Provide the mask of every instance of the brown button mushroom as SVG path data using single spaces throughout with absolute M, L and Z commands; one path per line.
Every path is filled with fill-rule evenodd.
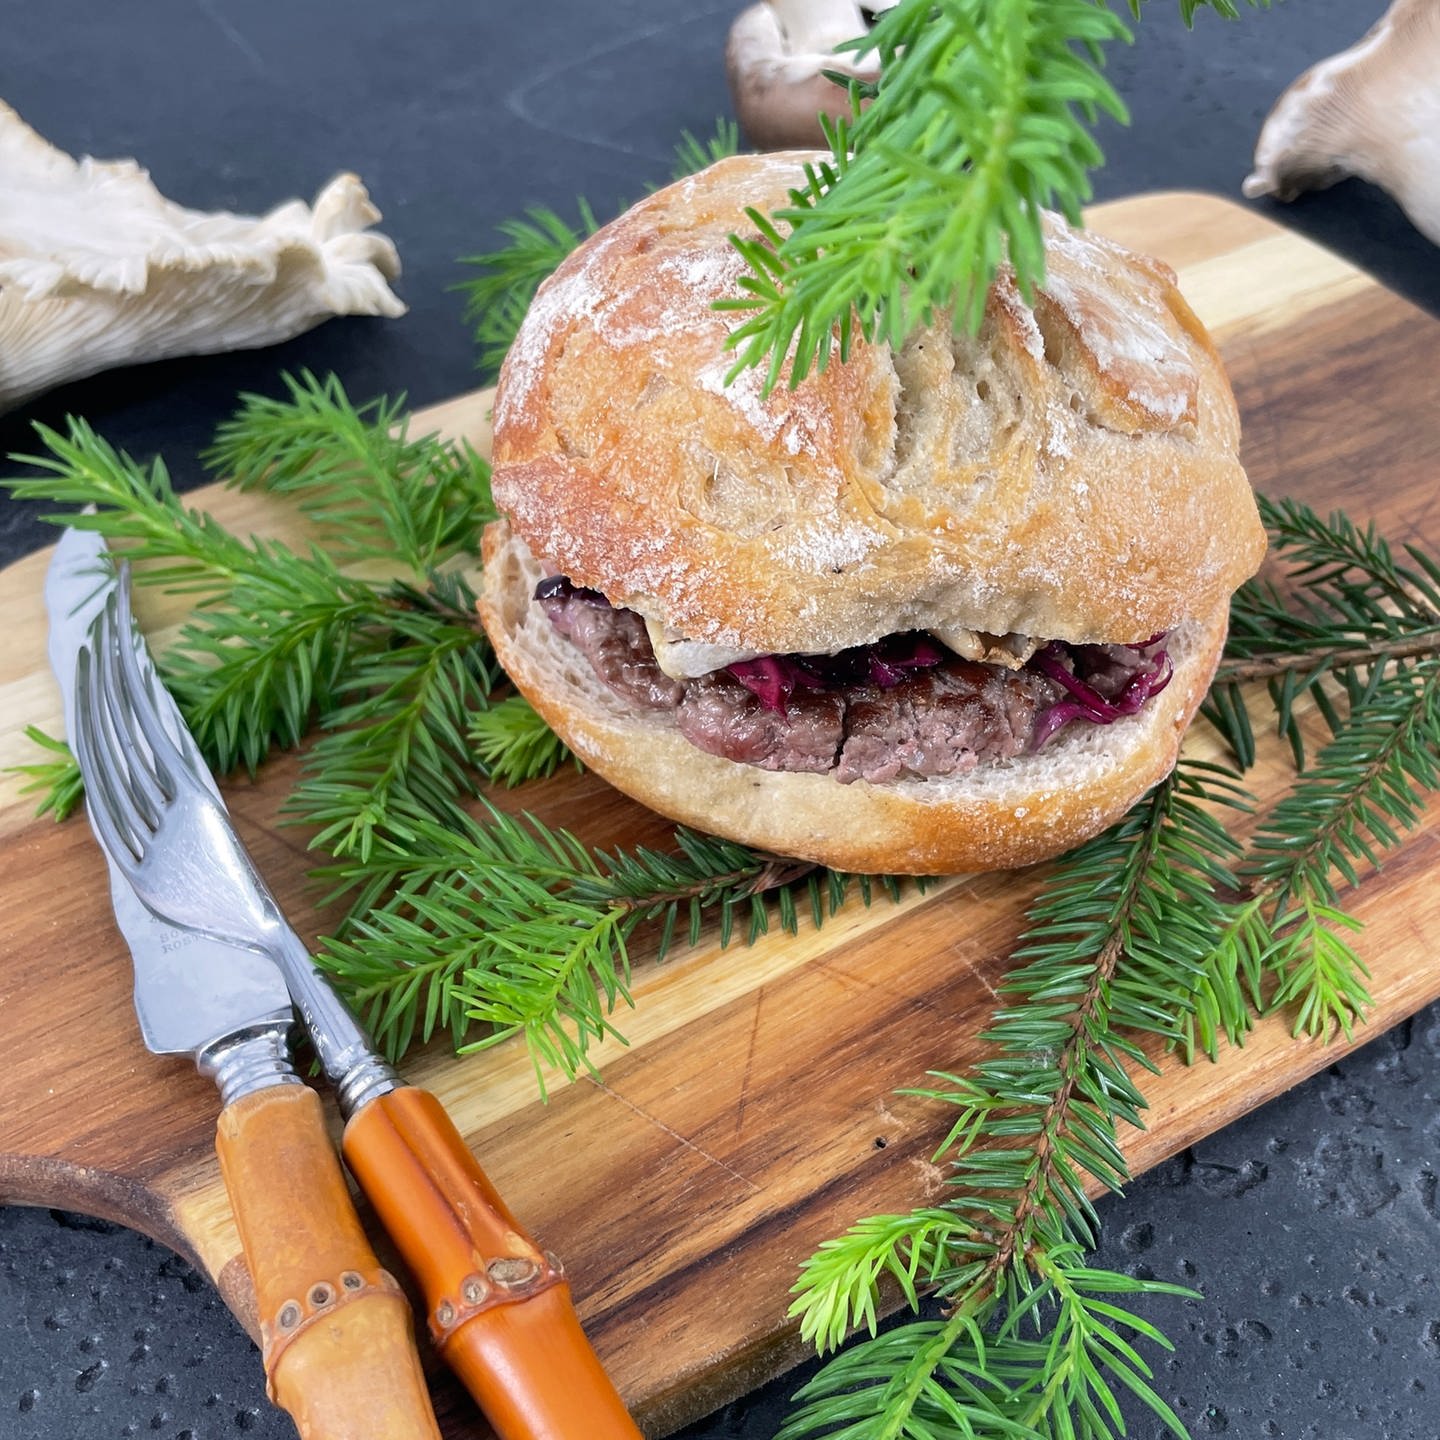
M 840 116 L 850 113 L 846 88 L 826 78 L 826 71 L 873 81 L 878 74 L 874 55 L 834 54 L 835 46 L 866 33 L 876 16 L 896 0 L 874 0 L 866 6 L 851 0 L 766 0 L 743 11 L 731 26 L 726 51 L 727 74 L 738 119 L 749 143 L 762 150 L 817 146 L 824 143 L 819 115 Z

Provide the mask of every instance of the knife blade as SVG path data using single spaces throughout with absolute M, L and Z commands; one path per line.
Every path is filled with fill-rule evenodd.
M 290 997 L 282 975 L 270 959 L 169 925 L 149 913 L 106 854 L 105 859 L 116 922 L 132 953 L 135 1007 L 145 1045 L 156 1054 L 199 1053 L 211 1041 L 232 1031 L 239 1025 L 291 1025 L 293 1017 Z M 104 539 L 94 533 L 67 528 L 59 542 L 46 576 L 44 594 L 49 619 L 48 656 L 62 695 L 66 735 L 73 733 L 76 661 L 92 624 L 116 582 Z M 162 718 L 171 732 L 179 717 L 162 711 Z
M 290 1063 L 287 1036 L 295 1020 L 285 976 L 269 957 L 167 924 L 147 910 L 107 853 L 111 906 L 132 958 L 135 1008 L 144 1044 L 156 1054 L 187 1054 L 219 1085 L 223 1107 L 217 1125 L 217 1152 L 257 1294 L 269 1394 L 292 1415 L 303 1440 L 438 1440 L 439 1432 L 419 1365 L 409 1305 L 372 1250 L 356 1215 L 314 1091 L 303 1084 Z M 118 583 L 103 537 L 71 527 L 58 543 L 45 580 L 49 659 L 62 694 L 67 734 L 73 734 L 77 665 L 95 619 Z M 162 725 L 174 736 L 183 732 L 183 719 L 159 686 Z M 209 773 L 203 779 L 219 798 Z

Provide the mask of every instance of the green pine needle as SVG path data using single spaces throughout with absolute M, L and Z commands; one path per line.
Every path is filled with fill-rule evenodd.
M 1372 525 L 1363 531 L 1340 511 L 1324 519 L 1302 502 L 1258 497 L 1275 556 L 1290 566 L 1283 589 L 1273 582 L 1250 581 L 1233 597 L 1227 651 L 1204 710 L 1245 767 L 1254 762 L 1254 729 L 1244 686 L 1253 679 L 1265 681 L 1280 734 L 1288 741 L 1299 767 L 1305 764 L 1302 700 L 1313 703 L 1334 735 L 1344 725 L 1344 715 L 1362 703 L 1391 667 L 1440 655 L 1440 566 L 1422 551 L 1408 546 L 1402 562 Z
M 1440 781 L 1440 564 L 1412 545 L 1401 559 L 1373 525 L 1362 529 L 1338 511 L 1325 518 L 1298 501 L 1258 497 L 1275 555 L 1288 567 L 1283 581 L 1249 582 L 1232 600 L 1230 639 L 1205 711 L 1244 765 L 1255 759 L 1252 682 L 1264 681 L 1279 730 L 1302 773 L 1261 825 L 1241 872 L 1253 895 L 1233 954 L 1215 962 L 1248 969 L 1247 989 L 1256 999 L 1269 981 L 1272 1004 L 1292 1013 L 1298 1034 L 1349 1036 L 1369 1003 L 1363 963 L 1343 933 L 1352 926 L 1338 906 L 1339 887 L 1356 884 L 1423 816 L 1423 799 Z M 1304 724 L 1312 706 L 1332 736 L 1308 766 Z M 1207 1026 L 1234 1028 L 1242 1014 L 1211 1006 Z M 1263 911 L 1270 938 L 1262 940 L 1253 929 Z
M 1091 192 L 1088 174 L 1103 158 L 1088 129 L 1102 111 L 1124 122 L 1126 108 L 1098 68 L 1104 45 L 1130 39 L 1126 25 L 1111 10 L 1084 0 L 903 0 L 881 16 L 869 35 L 842 48 L 860 54 L 873 52 L 880 67 L 879 84 L 863 89 L 871 104 L 831 129 L 831 156 L 806 168 L 807 181 L 772 218 L 750 212 L 759 236 L 734 240 L 750 267 L 744 298 L 725 305 L 746 315 L 734 336 L 738 368 L 764 366 L 771 387 L 787 367 L 791 386 L 849 348 L 853 331 L 897 347 L 912 330 L 944 311 L 958 325 L 978 330 L 988 289 L 1001 262 L 1007 258 L 1027 299 L 1044 277 L 1041 207 L 1060 208 L 1075 224 Z
M 489 491 L 490 465 L 467 443 L 448 442 L 434 433 L 412 439 L 403 395 L 354 407 L 334 375 L 322 380 L 303 370 L 298 377 L 281 375 L 289 399 L 243 395 L 238 413 L 221 425 L 204 459 L 208 468 L 242 490 L 258 489 L 298 496 L 301 509 L 318 526 L 327 552 L 343 563 L 381 557 L 417 574 L 440 566 L 458 556 L 476 556 L 480 529 L 496 515 Z
M 599 1038 L 617 1035 L 610 1018 L 617 1004 L 628 1004 L 628 945 L 643 926 L 656 936 L 662 957 L 681 928 L 695 944 L 709 921 L 717 922 L 721 944 L 730 942 L 738 920 L 750 942 L 770 928 L 772 910 L 791 934 L 798 930 L 801 898 L 816 925 L 838 909 L 847 891 L 846 877 L 808 865 L 779 861 L 735 843 L 678 829 L 675 851 L 592 851 L 567 832 L 552 830 L 533 817 L 515 819 L 487 805 L 478 821 L 460 811 L 443 821 L 408 818 L 404 832 L 378 836 L 367 855 L 352 852 L 321 872 L 339 895 L 351 897 L 350 920 L 319 957 L 363 1009 L 376 1040 L 392 1055 L 442 1029 L 469 1049 L 482 1048 L 510 1035 L 522 1035 L 541 1079 L 548 1068 L 572 1078 L 589 1066 L 589 1050 Z M 479 1021 L 494 1028 L 475 1038 Z
M 55 756 L 53 760 L 17 765 L 6 768 L 3 773 L 25 777 L 26 782 L 20 786 L 20 794 L 38 793 L 41 797 L 35 812 L 38 817 L 50 814 L 58 821 L 64 821 L 84 799 L 83 778 L 67 744 L 50 736 L 36 726 L 26 725 L 25 734 L 32 743 Z
M 458 286 L 466 296 L 464 319 L 470 324 L 480 352 L 479 367 L 486 381 L 494 379 L 539 286 L 584 239 L 600 228 L 587 201 L 581 196 L 576 202 L 578 225 L 571 225 L 548 207 L 533 207 L 521 218 L 504 221 L 496 227 L 505 243 L 494 250 L 463 257 L 461 263 L 478 268 L 480 273 Z
M 1102 113 L 1128 124 L 1128 111 L 1101 71 L 1106 47 L 1132 38 L 1120 15 L 1091 0 L 903 0 L 880 15 L 868 34 L 838 48 L 858 56 L 873 55 L 881 74 L 876 84 L 852 82 L 852 118 L 826 127 L 832 154 L 806 169 L 806 181 L 773 216 L 749 215 L 759 235 L 734 239 L 751 270 L 741 283 L 747 296 L 723 306 L 747 317 L 734 336 L 738 368 L 762 367 L 767 391 L 784 376 L 793 387 L 837 352 L 846 356 L 855 333 L 896 346 L 917 326 L 943 313 L 958 327 L 978 330 L 990 285 L 1002 263 L 1009 263 L 1027 300 L 1044 277 L 1041 207 L 1058 209 L 1074 224 L 1091 195 L 1090 173 L 1104 161 L 1092 134 Z M 1239 15 L 1235 0 L 1209 0 L 1210 8 L 1229 19 Z M 1181 0 L 1186 25 L 1207 0 Z M 1140 18 L 1141 0 L 1130 0 L 1132 18 Z
M 1239 848 L 1212 811 L 1249 803 L 1228 773 L 1208 764 L 1183 763 L 1116 826 L 1061 860 L 1036 906 L 1002 987 L 1003 1005 L 984 1037 L 991 1052 L 965 1076 L 936 1075 L 932 1086 L 911 1092 L 951 1108 L 954 1120 L 934 1160 L 949 1167 L 952 1197 L 904 1216 L 873 1216 L 826 1244 L 803 1266 L 791 1312 L 822 1354 L 859 1326 L 875 1338 L 840 1352 L 806 1389 L 784 1435 L 1109 1435 L 1122 1433 L 1115 1386 L 1137 1395 L 1167 1426 L 1179 1426 L 1137 1352 L 1112 1329 L 1115 1321 L 1169 1348 L 1159 1331 L 1100 1296 L 1116 1293 L 1185 1294 L 1174 1287 L 1086 1269 L 1079 1258 L 1098 1228 L 1087 1183 L 1118 1190 L 1129 1176 L 1116 1132 L 1141 1126 L 1145 1101 L 1131 1073 L 1151 1065 L 1132 1037 L 1148 1031 L 1180 1045 L 1207 992 L 1224 990 L 1224 1007 L 1244 1007 L 1241 979 L 1211 962 L 1236 914 L 1218 892 L 1233 891 Z M 951 1311 L 948 1322 L 914 1322 L 877 1336 L 878 1285 L 886 1277 L 914 1308 L 922 1289 L 935 1289 Z
M 367 860 L 381 835 L 402 844 L 413 837 L 412 820 L 434 818 L 457 821 L 462 801 L 475 793 L 474 762 L 467 737 L 471 716 L 485 707 L 493 680 L 488 646 L 469 625 L 459 625 L 425 610 L 402 610 L 391 615 L 387 646 L 357 656 L 347 676 L 336 685 L 337 706 L 321 721 L 327 732 L 308 750 L 301 780 L 283 808 L 291 821 L 319 828 L 309 844 L 338 858 L 354 855 Z
M 703 170 L 722 159 L 737 155 L 740 149 L 740 137 L 738 124 L 729 118 L 719 117 L 711 136 L 704 140 L 699 140 L 688 130 L 684 130 L 675 148 L 675 160 L 670 177 L 677 182 Z
M 1180 0 L 1180 6 L 1182 19 L 1187 28 L 1193 28 L 1194 17 L 1201 9 L 1210 8 L 1219 16 L 1225 19 L 1234 20 L 1240 17 L 1241 12 L 1234 0 Z M 1270 9 L 1271 0 L 1245 0 L 1246 5 L 1254 9 Z M 1139 19 L 1140 0 L 1129 0 L 1132 13 Z
M 1135 1395 L 1174 1436 L 1186 1437 L 1183 1424 L 1153 1386 L 1153 1372 L 1127 1333 L 1169 1351 L 1173 1344 L 1143 1316 L 1116 1303 L 1112 1296 L 1165 1296 L 1195 1298 L 1194 1290 L 1084 1266 L 1078 1246 L 1062 1243 L 1035 1255 L 1033 1278 L 1004 1296 L 975 1292 L 956 1303 L 946 1319 L 915 1321 L 853 1344 L 804 1385 L 777 1440 L 810 1440 L 814 1437 L 911 1437 L 915 1440 L 1030 1440 L 1069 1437 L 1106 1440 L 1127 1434 L 1118 1401 L 1123 1390 Z
M 585 197 L 576 197 L 575 209 L 579 222 L 572 224 L 547 207 L 531 207 L 523 217 L 500 222 L 496 230 L 506 243 L 488 252 L 462 257 L 461 263 L 480 272 L 457 287 L 466 295 L 464 317 L 480 350 L 478 365 L 486 380 L 494 380 L 539 286 L 581 242 L 600 228 L 592 209 Z M 701 141 L 686 129 L 676 147 L 671 177 L 677 181 L 739 151 L 740 137 L 737 123 L 722 116 L 709 137 Z
M 469 725 L 469 740 L 475 755 L 493 782 L 512 787 L 532 779 L 546 778 L 567 763 L 573 763 L 578 770 L 582 765 L 523 696 L 516 694 L 472 714 Z

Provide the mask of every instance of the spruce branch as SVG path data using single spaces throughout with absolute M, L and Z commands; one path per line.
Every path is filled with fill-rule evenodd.
M 845 877 L 786 862 L 729 842 L 678 829 L 676 853 L 640 849 L 610 853 L 591 850 L 569 833 L 547 827 L 532 816 L 512 818 L 482 802 L 481 819 L 460 812 L 445 822 L 407 818 L 405 836 L 378 835 L 368 855 L 350 854 L 321 872 L 339 894 L 352 896 L 350 920 L 322 949 L 320 960 L 363 1010 L 378 1043 L 393 1054 L 443 1028 L 466 1050 L 485 1048 L 515 1034 L 523 1036 L 541 1081 L 548 1066 L 571 1078 L 589 1065 L 589 1050 L 600 1037 L 617 1034 L 610 1018 L 618 1004 L 629 1004 L 629 945 L 642 925 L 655 928 L 662 957 L 683 917 L 695 942 L 708 916 L 718 918 L 721 943 L 729 943 L 740 917 L 751 941 L 769 927 L 772 902 L 784 928 L 798 928 L 797 894 L 807 897 L 817 925 L 844 901 Z M 474 1039 L 477 1023 L 493 1027 Z
M 147 468 L 110 446 L 83 421 L 71 420 L 66 435 L 37 425 L 45 454 L 15 457 L 42 473 L 5 481 L 18 497 L 93 508 L 93 512 L 51 514 L 45 519 L 99 532 L 141 566 L 132 571 L 138 582 L 193 596 L 197 606 L 164 659 L 162 670 L 209 764 L 222 771 L 257 765 L 273 744 L 292 745 L 334 700 L 337 680 L 389 608 L 375 587 L 341 572 L 330 556 L 315 547 L 303 554 L 278 541 L 240 540 L 207 515 L 181 503 L 160 458 Z
M 298 558 L 287 546 L 254 540 L 248 544 L 227 531 L 211 517 L 180 503 L 163 460 L 157 457 L 147 469 L 97 435 L 85 420 L 70 418 L 64 435 L 38 422 L 34 428 L 44 452 L 14 455 L 9 458 L 40 473 L 7 478 L 4 482 L 16 498 L 77 507 L 76 513 L 51 513 L 41 517 L 49 522 L 97 532 L 124 548 L 130 560 L 157 562 L 134 570 L 136 582 L 162 585 L 170 591 L 192 595 L 200 605 L 244 580 L 286 593 L 291 585 L 306 583 L 293 567 Z M 311 556 L 323 568 L 324 556 Z
M 854 118 L 828 127 L 832 155 L 806 167 L 806 182 L 772 218 L 750 211 L 759 236 L 733 240 L 751 270 L 740 282 L 745 295 L 724 307 L 748 314 L 732 336 L 739 369 L 765 364 L 767 389 L 779 380 L 788 359 L 791 386 L 827 363 L 835 346 L 846 356 L 853 332 L 898 347 L 906 335 L 941 311 L 952 311 L 956 324 L 978 329 L 990 283 L 1006 254 L 1028 299 L 1044 274 L 1041 206 L 1059 206 L 1075 223 L 1090 192 L 1087 174 L 1103 158 L 1081 119 L 1104 111 L 1123 121 L 1125 108 L 1096 65 L 1104 43 L 1129 36 L 1120 17 L 1088 0 L 955 0 L 936 6 L 925 0 L 900 0 L 864 38 L 841 48 L 875 55 L 881 78 L 874 87 L 855 87 Z M 862 88 L 870 106 L 859 109 Z
M 792 1311 L 823 1354 L 859 1325 L 872 1337 L 836 1355 L 800 1397 L 803 1403 L 782 1433 L 794 1440 L 827 1434 L 932 1435 L 1111 1435 L 1123 1431 L 1114 1387 L 1131 1390 L 1170 1427 L 1183 1434 L 1137 1352 L 1113 1328 L 1116 1321 L 1166 1345 L 1159 1331 L 1100 1297 L 1113 1293 L 1188 1293 L 1172 1287 L 1086 1269 L 1079 1259 L 1097 1230 L 1086 1182 L 1118 1190 L 1128 1176 L 1117 1127 L 1140 1127 L 1144 1101 L 1130 1072 L 1154 1067 L 1132 1036 L 1149 1032 L 1183 1044 L 1184 1022 L 1223 989 L 1226 1006 L 1244 1006 L 1240 979 L 1213 962 L 1228 930 L 1248 925 L 1217 891 L 1234 892 L 1238 847 L 1211 809 L 1249 803 L 1231 776 L 1216 766 L 1186 761 L 1118 824 L 1059 863 L 1014 957 L 1024 963 L 1002 983 L 1003 1004 L 985 1038 L 992 1051 L 965 1076 L 936 1075 L 936 1086 L 912 1092 L 953 1108 L 953 1123 L 934 1160 L 948 1164 L 954 1197 L 903 1216 L 872 1217 L 822 1247 L 802 1270 Z M 933 1288 L 946 1304 L 946 1318 L 876 1334 L 877 1285 L 888 1275 L 913 1307 L 922 1289 Z
M 718 117 L 711 135 L 704 139 L 698 139 L 688 130 L 683 130 L 675 148 L 674 163 L 671 170 L 671 179 L 677 181 L 697 173 L 722 159 L 737 155 L 740 150 L 740 135 L 738 123 L 727 117 Z
M 468 736 L 475 755 L 492 781 L 511 787 L 532 779 L 546 778 L 568 762 L 581 769 L 581 764 L 522 695 L 513 694 L 485 709 L 478 709 L 470 716 Z
M 1259 679 L 1269 679 L 1292 671 L 1321 672 L 1379 665 L 1440 654 L 1440 624 L 1406 636 L 1387 640 L 1374 640 L 1362 645 L 1325 647 L 1296 651 L 1274 652 L 1242 660 L 1225 661 L 1217 670 L 1217 684 L 1240 684 Z
M 586 198 L 578 196 L 575 203 L 576 223 L 569 222 L 547 206 L 529 207 L 523 216 L 503 221 L 495 228 L 505 243 L 490 251 L 462 257 L 461 263 L 480 272 L 457 286 L 466 296 L 464 315 L 479 349 L 478 367 L 488 382 L 496 377 L 539 285 L 587 238 L 601 228 Z M 739 131 L 734 122 L 721 117 L 712 135 L 702 141 L 686 130 L 677 145 L 671 175 L 677 181 L 739 150 Z
M 1357 885 L 1362 867 L 1375 867 L 1421 817 L 1424 795 L 1436 789 L 1440 731 L 1440 567 L 1426 552 L 1409 545 L 1402 560 L 1373 524 L 1362 528 L 1338 511 L 1324 518 L 1300 502 L 1261 497 L 1260 506 L 1276 555 L 1288 569 L 1283 581 L 1250 582 L 1233 598 L 1231 637 L 1205 711 L 1245 765 L 1255 758 L 1254 728 L 1244 681 L 1265 679 L 1280 734 L 1289 740 L 1300 776 L 1262 823 L 1240 873 L 1246 889 L 1245 926 L 1268 932 L 1268 941 L 1239 929 L 1240 946 L 1224 963 L 1247 968 L 1247 990 L 1256 997 L 1269 986 L 1269 1007 L 1290 1009 L 1296 1030 L 1324 1039 L 1338 1030 L 1348 1037 L 1369 1003 L 1364 963 L 1346 936 L 1356 927 L 1339 906 L 1339 884 Z M 1301 700 L 1311 700 L 1332 734 L 1307 769 Z M 1220 1010 L 1209 1004 L 1203 1011 L 1218 1023 Z
M 977 330 L 998 267 L 1008 261 L 1027 300 L 1044 277 L 1041 207 L 1060 209 L 1075 225 L 1091 192 L 1089 173 L 1104 161 L 1092 132 L 1102 112 L 1128 124 L 1127 108 L 1101 71 L 1106 46 L 1132 39 L 1119 15 L 1089 0 L 902 0 L 880 16 L 869 33 L 837 48 L 860 56 L 873 54 L 879 81 L 851 83 L 852 115 L 826 128 L 831 155 L 806 169 L 806 181 L 772 217 L 750 212 L 760 237 L 733 240 L 751 269 L 741 282 L 746 297 L 723 305 L 747 315 L 732 339 L 738 350 L 736 369 L 765 367 L 767 390 L 785 375 L 791 386 L 849 349 L 854 332 L 896 346 L 917 326 L 944 312 L 957 325 Z M 1212 9 L 1230 18 L 1239 13 L 1233 0 L 1212 0 Z M 1182 15 L 1188 25 L 1204 0 L 1181 0 Z M 1130 0 L 1131 16 L 1139 20 L 1141 0 Z
M 289 399 L 242 394 L 238 412 L 221 424 L 204 458 L 207 468 L 241 490 L 259 489 L 298 497 L 301 510 L 320 527 L 326 550 L 342 563 L 375 557 L 398 561 L 408 572 L 423 573 L 461 555 L 475 555 L 481 527 L 496 516 L 489 490 L 490 466 L 468 443 L 449 441 L 434 433 L 411 437 L 404 396 L 382 397 L 356 408 L 334 375 L 321 379 L 304 370 L 299 376 L 281 375 Z
M 49 735 L 38 727 L 27 724 L 25 734 L 32 743 L 56 758 L 7 767 L 4 773 L 23 777 L 20 794 L 40 794 L 35 813 L 38 818 L 51 813 L 57 821 L 64 821 L 83 800 L 83 778 L 67 744 Z
M 460 263 L 477 268 L 480 273 L 458 286 L 466 295 L 464 318 L 470 325 L 479 351 L 478 366 L 487 382 L 495 378 L 538 287 L 584 239 L 600 228 L 585 197 L 576 198 L 577 224 L 569 223 L 548 207 L 537 206 L 528 209 L 523 217 L 503 221 L 495 228 L 505 243 L 492 250 L 463 257 Z
M 1273 1004 L 1295 1008 L 1295 1030 L 1325 1039 L 1338 1028 L 1349 1038 L 1371 1000 L 1363 982 L 1369 971 L 1341 932 L 1357 928 L 1339 907 L 1337 875 L 1349 886 L 1359 884 L 1361 866 L 1378 868 L 1384 857 L 1423 816 L 1424 797 L 1440 783 L 1440 660 L 1430 658 L 1377 680 L 1350 714 L 1347 722 L 1264 820 L 1243 869 L 1258 896 L 1273 906 L 1272 927 L 1277 939 L 1264 964 L 1279 983 Z
M 264 483 L 291 495 L 331 532 L 336 548 L 299 552 L 278 541 L 242 540 L 179 500 L 161 459 L 144 468 L 97 436 L 83 421 L 71 421 L 67 435 L 36 427 L 47 453 L 20 458 L 42 473 L 6 482 L 18 496 L 95 508 L 46 518 L 101 532 L 142 564 L 136 580 L 198 597 L 195 610 L 164 657 L 162 672 L 209 763 L 219 771 L 256 767 L 274 745 L 294 747 L 319 719 L 333 728 L 366 719 L 371 711 L 355 707 L 355 669 L 384 689 L 408 656 L 388 654 L 408 630 L 410 660 L 433 645 L 455 655 L 468 643 L 476 656 L 447 670 L 450 681 L 485 665 L 471 594 L 460 577 L 431 570 L 417 585 L 372 583 L 341 571 L 335 557 L 391 556 L 436 565 L 475 545 L 475 527 L 491 514 L 487 465 L 466 448 L 430 437 L 407 440 L 397 403 L 382 399 L 356 409 L 335 380 L 290 380 L 290 402 L 247 398 L 210 455 L 230 468 L 237 485 Z M 427 746 L 407 787 L 416 791 L 428 779 L 447 784 L 443 758 L 464 746 Z M 409 763 L 409 730 L 396 729 L 398 764 Z M 462 699 L 482 698 L 487 685 L 461 690 Z M 385 784 L 377 797 L 382 808 L 394 788 Z M 463 613 L 468 636 L 459 636 L 455 618 Z M 353 741 L 335 746 L 348 761 Z M 464 716 L 449 717 L 463 737 Z M 443 707 L 426 712 L 438 725 Z M 358 821 L 357 844 L 369 827 Z
M 1273 581 L 1250 581 L 1233 597 L 1227 650 L 1204 710 L 1245 767 L 1255 760 L 1253 723 L 1243 685 L 1249 679 L 1265 679 L 1280 733 L 1288 740 L 1299 767 L 1306 761 L 1299 702 L 1312 701 L 1334 735 L 1344 725 L 1344 714 L 1363 701 L 1371 685 L 1405 662 L 1440 657 L 1440 566 L 1419 548 L 1408 545 L 1402 561 L 1373 525 L 1362 529 L 1340 511 L 1323 518 L 1302 502 L 1259 496 L 1259 503 L 1276 558 L 1288 567 L 1285 589 Z
M 411 820 L 459 817 L 461 801 L 475 793 L 475 767 L 467 737 L 471 714 L 483 710 L 494 678 L 488 650 L 469 625 L 459 626 L 426 610 L 393 613 L 387 646 L 357 656 L 349 674 L 335 688 L 341 704 L 322 721 L 327 732 L 308 750 L 301 779 L 282 810 L 294 822 L 320 827 L 310 843 L 336 857 L 368 857 L 381 833 L 402 844 L 411 837 Z

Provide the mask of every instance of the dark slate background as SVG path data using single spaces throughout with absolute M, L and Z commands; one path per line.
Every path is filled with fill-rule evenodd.
M 403 321 L 338 321 L 272 352 L 167 363 L 78 383 L 0 422 L 0 451 L 27 449 L 29 422 L 83 412 L 110 438 L 143 456 L 162 448 L 181 482 L 198 480 L 194 456 L 239 389 L 274 391 L 282 367 L 337 371 L 354 397 L 405 390 L 421 405 L 474 384 L 471 345 L 459 317 L 457 256 L 488 248 L 494 223 L 536 202 L 567 210 L 578 191 L 604 216 L 668 174 L 672 142 L 684 127 L 703 134 L 729 106 L 720 63 L 724 33 L 740 0 L 689 6 L 663 0 L 414 1 L 402 7 L 365 0 L 149 0 L 144 6 L 85 0 L 8 3 L 0 35 L 0 94 L 40 131 L 71 152 L 140 156 L 167 195 L 197 207 L 254 211 L 315 190 L 339 168 L 364 178 L 405 261 Z M 1178 1348 L 1159 1363 L 1159 1384 L 1196 1436 L 1433 1440 L 1440 1432 L 1439 1008 L 1430 1009 L 1295 1091 L 1140 1179 L 1124 1201 L 1106 1203 L 1102 1263 L 1195 1284 L 1207 1298 L 1150 1307 Z M 200 1275 L 153 1242 L 111 1225 L 58 1212 L 0 1208 L 0 1440 L 290 1437 L 289 1421 L 265 1402 L 258 1354 Z M 1100 198 L 1156 188 L 1202 188 L 1237 198 L 1256 132 L 1272 100 L 1305 65 L 1352 42 L 1384 7 L 1376 0 L 1309 0 L 1227 25 L 1206 12 L 1188 37 L 1168 4 L 1155 0 L 1136 46 L 1113 57 L 1112 74 L 1135 115 L 1132 129 L 1107 126 Z M 1438 256 L 1381 194 L 1355 182 L 1273 214 L 1352 258 L 1433 312 L 1440 313 Z M 768 1437 L 776 1431 L 793 1376 L 721 1413 L 690 1435 Z M 46 542 L 30 508 L 0 500 L 0 563 Z M 1138 1412 L 1131 1433 L 1146 1440 L 1164 1431 Z

